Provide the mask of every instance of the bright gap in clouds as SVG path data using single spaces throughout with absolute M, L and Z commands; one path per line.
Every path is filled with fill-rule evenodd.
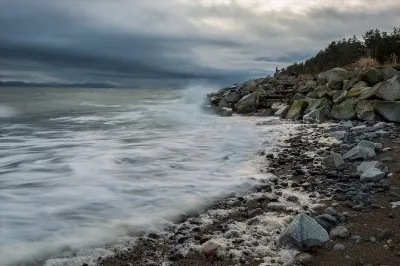
M 355 7 L 359 7 L 365 4 L 365 0 L 198 0 L 194 2 L 191 0 L 178 0 L 178 2 L 189 4 L 199 4 L 210 7 L 211 6 L 227 6 L 228 9 L 230 5 L 236 5 L 241 6 L 244 8 L 249 9 L 256 13 L 272 12 L 276 11 L 280 12 L 284 11 L 299 12 L 304 11 L 310 8 L 317 7 L 333 7 L 336 9 L 346 9 Z M 383 2 L 387 2 L 389 0 L 380 0 Z

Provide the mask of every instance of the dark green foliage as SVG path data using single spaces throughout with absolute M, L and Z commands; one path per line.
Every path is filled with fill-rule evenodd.
M 320 51 L 313 57 L 300 63 L 295 63 L 287 67 L 283 72 L 305 74 L 314 74 L 326 71 L 335 67 L 341 67 L 349 65 L 362 57 L 371 57 L 376 59 L 379 63 L 384 64 L 388 62 L 393 62 L 393 55 L 396 55 L 399 63 L 400 55 L 400 27 L 394 27 L 393 32 L 388 32 L 380 31 L 379 29 L 367 31 L 363 36 L 363 41 L 359 40 L 355 35 L 350 38 L 331 42 L 325 49 Z

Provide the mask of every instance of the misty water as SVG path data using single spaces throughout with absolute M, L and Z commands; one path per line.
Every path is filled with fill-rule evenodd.
M 32 88 L 0 88 L 0 265 L 26 265 L 34 259 L 47 261 L 45 265 L 78 265 L 99 250 L 106 252 L 108 246 L 135 236 L 139 231 L 157 230 L 168 221 L 187 211 L 195 210 L 215 199 L 237 190 L 248 188 L 253 183 L 248 177 L 259 177 L 258 150 L 272 148 L 274 140 L 286 130 L 281 126 L 256 126 L 257 118 L 245 118 L 238 116 L 223 118 L 204 112 L 201 107 L 205 94 L 216 88 L 195 87 L 183 90 L 94 89 Z M 72 255 L 82 260 L 53 259 Z

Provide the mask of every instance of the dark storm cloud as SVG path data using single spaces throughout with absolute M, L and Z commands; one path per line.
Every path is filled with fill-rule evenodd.
M 319 51 L 331 40 L 362 33 L 371 28 L 390 30 L 392 26 L 399 25 L 400 4 L 395 1 L 384 0 L 377 3 L 370 0 L 361 1 L 353 0 L 351 8 L 328 1 L 314 1 L 312 5 L 298 11 L 295 4 L 279 9 L 262 9 L 275 1 L 260 1 L 265 5 L 255 5 L 259 2 L 251 0 L 222 2 L 218 0 L 210 1 L 202 0 L 196 1 L 174 0 L 157 1 L 99 0 L 66 1 L 56 0 L 16 0 L 0 2 L 0 79 L 20 79 L 36 81 L 93 82 L 110 82 L 128 85 L 167 83 L 175 84 L 206 80 L 213 82 L 239 82 L 248 77 L 263 75 L 275 69 L 276 65 L 283 67 L 291 62 L 303 60 Z M 308 2 L 288 0 L 301 6 Z

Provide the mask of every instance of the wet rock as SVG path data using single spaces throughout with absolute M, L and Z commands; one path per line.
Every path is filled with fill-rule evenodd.
M 219 111 L 220 116 L 226 117 L 231 116 L 233 115 L 233 111 L 232 108 L 223 107 L 223 109 L 222 107 Z
M 365 208 L 364 207 L 363 205 L 356 205 L 352 207 L 352 210 L 357 211 L 361 211 Z
M 377 168 L 369 168 L 369 169 L 362 173 L 360 177 L 360 181 L 363 182 L 378 182 L 385 177 L 386 173 Z
M 341 226 L 337 226 L 330 231 L 329 235 L 331 239 L 336 239 L 340 238 L 344 239 L 350 236 L 349 232 L 345 227 Z
M 324 214 L 327 214 L 333 216 L 338 216 L 338 212 L 333 207 L 329 207 L 324 210 Z
M 161 238 L 160 237 L 158 234 L 154 233 L 149 233 L 148 236 L 148 238 L 155 239 Z
M 339 223 L 336 218 L 328 214 L 323 214 L 314 218 L 316 222 L 322 226 L 325 230 L 329 231 Z
M 389 229 L 385 229 L 379 233 L 376 237 L 377 239 L 383 241 L 381 240 L 386 240 L 391 238 L 394 237 L 394 233 L 390 230 Z
M 387 123 L 385 122 L 379 122 L 377 123 L 373 126 L 374 131 L 375 130 L 376 132 L 376 130 L 380 130 L 385 128 L 387 127 Z
M 337 153 L 331 153 L 329 156 L 325 157 L 323 161 L 325 165 L 329 167 L 334 169 L 338 168 L 345 163 L 344 162 L 342 155 L 341 155 Z
M 212 98 L 211 96 L 210 102 L 214 105 L 218 105 L 221 100 L 221 98 L 217 96 L 213 96 Z
M 295 247 L 301 250 L 305 250 L 315 246 L 321 245 L 329 240 L 328 232 L 312 218 L 305 214 L 298 214 L 293 220 L 284 231 L 279 239 L 279 244 L 287 246 Z
M 353 236 L 350 238 L 350 242 L 351 240 L 352 242 L 357 244 L 361 243 L 362 237 L 360 236 Z
M 312 265 L 314 258 L 308 253 L 300 253 L 295 256 L 295 262 L 298 264 L 305 266 Z
M 202 253 L 207 257 L 214 257 L 218 255 L 218 251 L 220 248 L 221 247 L 217 244 L 210 241 L 203 244 L 202 251 Z
M 254 115 L 260 117 L 266 117 L 271 116 L 275 113 L 274 112 L 272 109 L 264 109 L 259 111 Z
M 357 146 L 355 147 L 343 155 L 343 159 L 354 160 L 361 159 L 365 159 L 363 160 L 369 159 L 375 157 L 376 154 L 374 150 L 368 147 L 361 146 Z
M 325 113 L 325 109 L 323 106 L 322 108 L 316 109 L 303 116 L 303 121 L 307 123 L 318 123 L 318 124 L 323 122 L 326 120 Z
M 338 244 L 340 243 L 336 244 L 335 244 L 333 248 L 334 251 L 339 252 L 343 252 L 345 250 L 345 246 L 342 244 Z
M 222 98 L 229 103 L 235 103 L 239 101 L 240 99 L 240 94 L 235 90 L 230 90 L 232 91 L 228 91 L 224 93 Z

